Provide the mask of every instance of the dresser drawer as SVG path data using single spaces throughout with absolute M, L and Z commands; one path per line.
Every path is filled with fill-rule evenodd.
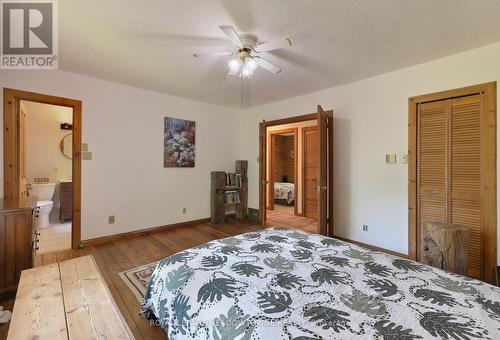
M 5 199 L 0 199 L 3 209 L 0 208 L 0 294 L 4 292 L 15 290 L 17 286 L 20 276 L 22 270 L 32 267 L 33 260 L 32 245 L 33 240 L 32 207 L 11 208 L 7 202 L 12 202 Z M 36 199 L 32 202 L 36 205 Z

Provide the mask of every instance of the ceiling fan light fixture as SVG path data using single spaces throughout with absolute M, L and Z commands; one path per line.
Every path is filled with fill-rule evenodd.
M 245 65 L 252 73 L 257 69 L 258 65 L 256 61 L 253 58 L 249 57 L 251 58 L 247 58 L 245 62 Z
M 246 78 L 250 77 L 253 73 L 253 70 L 248 67 L 248 65 L 244 64 L 246 65 L 243 65 L 241 73 L 241 77 Z
M 236 73 L 240 70 L 241 64 L 241 62 L 239 58 L 234 58 L 236 59 L 232 59 L 228 62 L 228 66 L 231 71 L 231 72 Z

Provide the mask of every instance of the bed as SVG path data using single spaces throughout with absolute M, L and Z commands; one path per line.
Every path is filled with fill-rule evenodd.
M 440 338 L 445 339 L 499 339 L 500 329 L 500 290 L 496 287 L 474 279 L 456 275 L 409 260 L 369 250 L 335 239 L 284 228 L 272 228 L 213 241 L 170 256 L 159 262 L 149 283 L 141 309 L 144 316 L 164 328 L 170 340 L 183 339 L 273 339 L 292 339 L 296 340 L 365 338 L 398 339 Z
M 277 204 L 287 205 L 289 206 L 294 205 L 294 183 L 276 182 L 274 182 L 274 202 Z

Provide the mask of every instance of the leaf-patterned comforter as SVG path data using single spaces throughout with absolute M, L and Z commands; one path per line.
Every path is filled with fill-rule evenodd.
M 456 275 L 412 261 L 372 251 L 335 239 L 284 228 L 273 228 L 214 241 L 173 255 L 159 262 L 149 284 L 142 307 L 142 315 L 157 322 L 168 334 L 170 340 L 183 339 L 273 339 L 356 339 L 360 338 L 403 339 L 437 338 L 448 339 L 500 339 L 500 290 L 494 286 L 472 279 Z

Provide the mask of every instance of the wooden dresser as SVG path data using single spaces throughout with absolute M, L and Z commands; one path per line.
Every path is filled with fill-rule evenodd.
M 22 270 L 32 267 L 33 263 L 34 249 L 36 245 L 37 238 L 33 226 L 33 219 L 32 214 L 33 210 L 36 206 L 36 199 L 30 198 L 19 198 L 15 199 L 0 199 L 0 293 L 16 290 Z
M 60 222 L 64 222 L 72 219 L 72 181 L 64 181 L 60 183 Z

